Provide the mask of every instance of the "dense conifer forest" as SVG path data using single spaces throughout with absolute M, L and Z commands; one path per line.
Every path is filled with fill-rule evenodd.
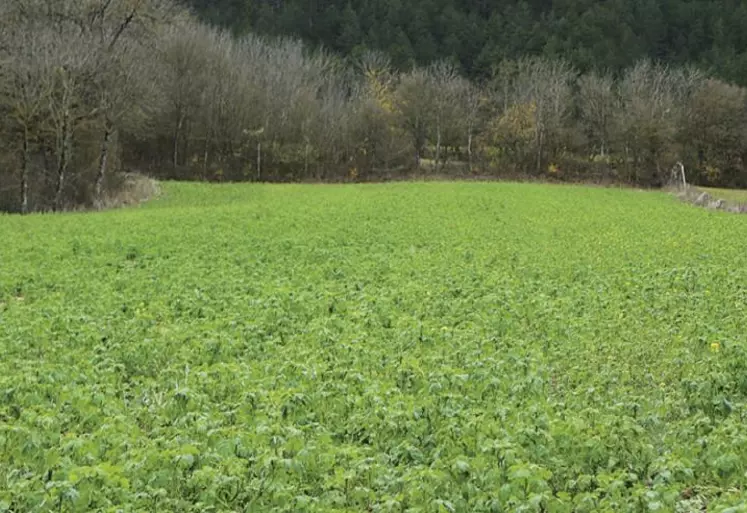
M 736 0 L 356 0 L 184 0 L 204 18 L 241 34 L 251 31 L 277 35 L 293 35 L 344 55 L 357 55 L 368 49 L 386 52 L 398 68 L 405 70 L 440 59 L 451 59 L 470 77 L 488 77 L 497 61 L 531 56 L 566 59 L 581 71 L 597 70 L 618 72 L 645 58 L 661 60 L 671 64 L 695 64 L 726 80 L 747 84 L 747 3 Z

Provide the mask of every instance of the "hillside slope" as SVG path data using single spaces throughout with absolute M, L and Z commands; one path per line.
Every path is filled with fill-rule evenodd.
M 439 58 L 456 58 L 470 76 L 487 75 L 494 64 L 502 59 L 536 55 L 566 58 L 583 71 L 591 69 L 620 70 L 646 57 L 678 64 L 695 63 L 730 81 L 747 84 L 747 4 L 736 0 L 567 0 L 551 2 L 547 0 L 416 0 L 407 2 L 395 0 L 184 0 L 206 19 L 232 28 L 239 32 L 252 31 L 297 36 L 345 55 L 357 54 L 365 48 L 382 50 L 390 54 L 397 65 L 406 68 L 415 63 L 424 64 Z

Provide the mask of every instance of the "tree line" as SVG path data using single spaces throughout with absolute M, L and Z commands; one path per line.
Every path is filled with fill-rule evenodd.
M 677 65 L 696 64 L 717 77 L 747 86 L 747 3 L 737 0 L 327 0 L 184 0 L 206 19 L 241 34 L 251 31 L 274 35 L 292 35 L 312 44 L 346 55 L 375 50 L 387 53 L 397 69 L 406 71 L 440 59 L 451 60 L 470 78 L 489 78 L 495 63 L 505 59 L 518 59 L 529 55 L 565 59 L 580 71 L 609 70 L 617 73 L 646 58 Z
M 582 73 L 564 60 L 539 57 L 497 60 L 485 81 L 467 80 L 452 61 L 441 61 L 399 72 L 385 53 L 366 51 L 353 60 L 305 47 L 299 40 L 252 35 L 238 36 L 195 20 L 185 9 L 169 0 L 10 0 L 2 4 L 0 22 L 0 208 L 7 211 L 28 212 L 103 205 L 122 183 L 122 171 L 135 171 L 161 178 L 221 181 L 376 180 L 417 173 L 444 176 L 528 176 L 547 179 L 630 183 L 645 186 L 663 186 L 676 162 L 683 163 L 692 182 L 747 187 L 747 94 L 744 88 L 710 77 L 694 68 L 667 66 L 645 59 L 615 75 L 591 71 Z

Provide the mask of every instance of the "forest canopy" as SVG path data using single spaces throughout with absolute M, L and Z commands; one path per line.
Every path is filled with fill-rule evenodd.
M 403 70 L 442 59 L 452 60 L 468 77 L 488 77 L 497 61 L 530 56 L 565 59 L 582 72 L 593 70 L 619 72 L 645 58 L 677 65 L 694 64 L 719 78 L 747 85 L 747 3 L 739 0 L 364 0 L 183 0 L 205 19 L 241 34 L 249 31 L 274 35 L 291 35 L 343 55 L 358 55 L 366 50 L 378 50 L 388 54 L 396 68 Z

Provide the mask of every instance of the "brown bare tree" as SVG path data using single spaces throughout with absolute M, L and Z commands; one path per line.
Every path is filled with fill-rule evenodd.
M 12 24 L 5 18 L 6 23 L 1 26 L 1 38 L 5 43 L 0 49 L 0 103 L 6 114 L 4 118 L 13 139 L 8 146 L 20 155 L 19 184 L 19 208 L 22 214 L 29 212 L 29 193 L 32 155 L 41 136 L 42 124 L 46 115 L 47 102 L 51 93 L 51 84 L 48 78 L 53 71 L 47 67 L 50 62 L 49 54 L 53 53 L 57 42 L 49 38 L 39 37 L 39 32 L 44 29 L 38 24 L 28 20 L 24 21 L 18 20 Z
M 587 137 L 592 144 L 595 153 L 603 157 L 607 156 L 612 135 L 614 115 L 619 108 L 619 100 L 613 79 L 609 76 L 592 73 L 580 77 L 578 85 L 579 89 L 578 97 L 579 101 L 579 120 Z

